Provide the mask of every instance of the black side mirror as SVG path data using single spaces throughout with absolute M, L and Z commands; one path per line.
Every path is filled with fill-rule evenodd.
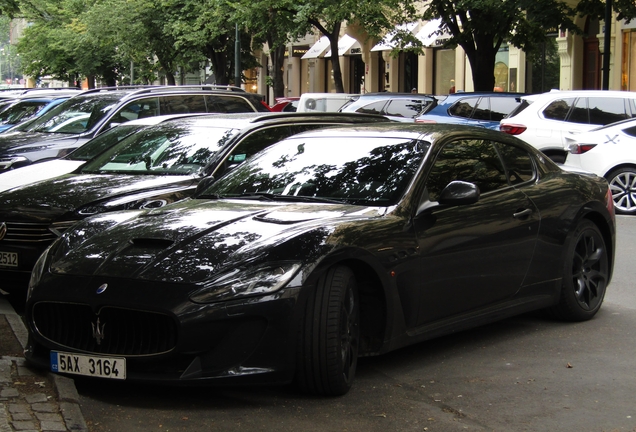
M 201 179 L 197 185 L 197 186 L 193 195 L 195 198 L 208 188 L 212 183 L 216 180 L 215 177 L 210 175 Z
M 442 191 L 439 198 L 439 204 L 444 205 L 466 205 L 475 203 L 479 200 L 480 194 L 478 186 L 472 183 L 463 181 L 451 181 Z

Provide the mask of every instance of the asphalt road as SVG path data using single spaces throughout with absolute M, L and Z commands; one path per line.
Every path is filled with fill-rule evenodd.
M 91 431 L 191 431 L 195 430 L 292 431 L 636 431 L 636 295 L 633 289 L 633 268 L 635 264 L 636 218 L 618 217 L 618 253 L 614 277 L 602 309 L 592 321 L 573 324 L 553 321 L 536 314 L 526 315 L 409 347 L 380 357 L 360 359 L 355 385 L 348 395 L 338 398 L 316 398 L 300 395 L 290 387 L 240 388 L 229 389 L 153 387 L 97 381 L 77 381 L 82 411 Z

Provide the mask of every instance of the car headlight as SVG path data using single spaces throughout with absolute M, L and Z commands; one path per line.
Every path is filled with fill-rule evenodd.
M 209 303 L 251 296 L 268 294 L 276 292 L 289 283 L 296 274 L 301 265 L 300 263 L 292 262 L 280 262 L 278 263 L 270 263 L 253 269 L 237 268 L 218 277 L 207 283 L 205 287 L 191 295 L 190 299 L 197 303 Z
M 31 274 L 28 286 L 27 297 L 27 301 L 30 296 L 33 289 L 39 282 L 46 268 L 47 257 L 51 247 L 50 245 L 40 256 L 36 262 Z

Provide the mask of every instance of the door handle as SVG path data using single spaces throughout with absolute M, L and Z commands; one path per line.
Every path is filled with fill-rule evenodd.
M 529 208 L 515 213 L 513 213 L 513 217 L 516 218 L 522 218 L 530 215 L 531 213 L 532 215 L 532 209 Z

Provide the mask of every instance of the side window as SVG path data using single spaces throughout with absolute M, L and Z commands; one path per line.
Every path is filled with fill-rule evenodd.
M 490 98 L 482 97 L 479 102 L 473 113 L 472 118 L 476 120 L 490 120 Z
M 636 99 L 628 99 L 627 103 L 631 111 L 631 113 L 630 117 L 634 118 L 635 116 L 636 118 Z M 629 111 L 628 109 L 628 113 L 629 115 Z
M 626 100 L 622 98 L 590 97 L 588 102 L 589 106 L 590 123 L 597 125 L 604 125 L 629 118 L 631 117 L 626 110 L 628 109 L 625 104 Z
M 442 190 L 452 181 L 459 180 L 475 183 L 479 188 L 482 194 L 508 186 L 508 183 L 502 163 L 492 143 L 487 140 L 471 140 L 465 139 L 446 144 L 438 154 L 426 182 L 430 201 L 437 201 Z
M 491 97 L 490 101 L 491 121 L 500 121 L 519 106 L 521 102 L 519 98 L 511 97 Z
M 386 110 L 386 114 L 392 116 L 397 116 L 407 118 L 413 118 L 423 112 L 425 108 L 428 104 L 428 101 L 426 101 L 415 99 L 394 99 L 390 101 L 390 102 Z
M 159 107 L 159 98 L 147 98 L 132 102 L 137 105 L 135 108 L 138 114 L 137 118 L 144 118 L 157 116 L 160 114 Z
M 563 121 L 565 120 L 568 113 L 574 102 L 574 98 L 568 98 L 556 100 L 549 104 L 543 111 L 543 116 L 547 119 Z
M 240 164 L 248 158 L 271 145 L 288 137 L 304 131 L 320 128 L 326 125 L 317 124 L 315 125 L 287 125 L 262 129 L 254 132 L 243 138 L 240 142 L 230 153 L 225 160 L 227 162 L 217 171 L 217 176 L 221 175 L 226 171 Z
M 106 127 L 107 128 L 133 120 L 140 118 L 143 111 L 146 114 L 145 117 L 151 117 L 157 115 L 157 98 L 149 98 L 147 99 L 143 99 L 130 102 L 120 109 L 114 116 L 110 118 Z
M 499 143 L 494 143 L 502 158 L 505 166 L 509 182 L 514 185 L 526 182 L 534 179 L 535 175 L 534 165 L 530 156 L 526 150 L 509 144 Z
M 240 97 L 236 97 L 220 95 L 216 95 L 212 96 L 207 96 L 207 100 L 208 112 L 217 113 L 237 113 L 254 112 L 255 110 L 246 100 Z
M 567 118 L 567 122 L 574 123 L 585 124 L 589 124 L 589 113 L 587 103 L 587 98 L 579 98 L 572 109 L 569 117 Z
M 367 105 L 356 110 L 357 113 L 374 114 L 382 114 L 382 110 L 386 103 L 385 99 L 382 101 L 378 101 Z
M 474 97 L 476 98 L 466 98 L 461 100 L 457 102 L 449 109 L 449 113 L 453 116 L 468 118 L 470 118 L 473 110 L 476 106 L 480 98 Z
M 171 95 L 169 96 L 164 96 L 160 98 L 160 111 L 162 115 L 175 114 L 200 113 L 205 113 L 206 109 L 205 100 L 203 95 Z
M 635 137 L 636 137 L 636 126 L 634 126 L 623 130 L 624 133 L 630 136 Z

